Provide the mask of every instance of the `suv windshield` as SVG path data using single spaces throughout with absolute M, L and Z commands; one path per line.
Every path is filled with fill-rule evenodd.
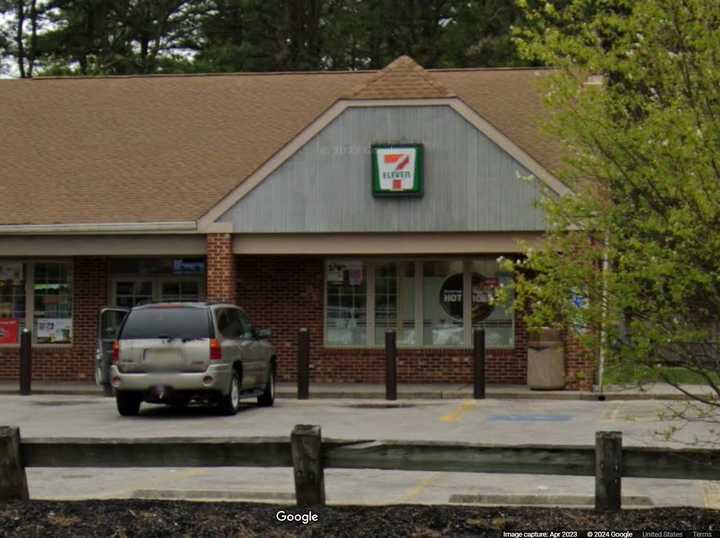
M 210 327 L 208 314 L 205 309 L 193 307 L 151 307 L 131 311 L 127 318 L 120 335 L 119 339 L 146 339 L 169 338 L 191 339 L 210 338 Z

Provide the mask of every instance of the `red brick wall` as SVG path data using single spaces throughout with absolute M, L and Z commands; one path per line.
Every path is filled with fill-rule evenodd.
M 245 308 L 257 327 L 273 329 L 272 340 L 278 355 L 280 379 L 284 381 L 294 381 L 296 372 L 296 347 L 298 328 L 308 327 L 311 337 L 311 377 L 314 382 L 347 382 L 384 383 L 384 354 L 382 349 L 358 349 L 324 348 L 323 343 L 323 261 L 321 257 L 303 256 L 232 256 L 230 234 L 208 235 L 208 295 L 213 300 L 236 302 Z M 98 313 L 100 308 L 107 304 L 108 275 L 106 259 L 97 257 L 75 257 L 74 264 L 73 345 L 67 347 L 33 348 L 33 379 L 40 381 L 93 381 Z M 399 379 L 400 383 L 472 383 L 471 349 L 404 349 L 398 351 Z M 517 318 L 515 332 L 516 348 L 511 350 L 488 350 L 486 369 L 488 383 L 525 384 L 527 365 L 527 336 L 524 323 Z M 576 340 L 570 339 L 565 344 L 568 389 L 590 390 L 593 382 L 594 359 Z M 19 368 L 19 348 L 0 348 L 0 380 L 17 380 Z
M 73 261 L 73 344 L 66 347 L 33 347 L 33 379 L 39 381 L 90 381 L 94 379 L 94 367 L 98 314 L 101 307 L 107 304 L 107 263 L 105 258 L 95 257 L 76 257 Z M 19 376 L 19 348 L 0 348 L 0 380 L 17 380 Z
M 294 381 L 296 373 L 296 347 L 298 330 L 302 327 L 308 328 L 311 338 L 311 378 L 313 382 L 384 383 L 384 353 L 382 349 L 349 349 L 325 348 L 322 344 L 324 339 L 323 328 L 323 261 L 321 257 L 301 256 L 239 256 L 237 260 L 237 303 L 245 309 L 257 327 L 273 329 L 272 341 L 278 355 L 280 380 Z M 398 353 L 398 380 L 402 383 L 428 383 L 433 382 L 472 383 L 471 349 L 400 349 Z M 488 350 L 486 373 L 488 383 L 526 384 L 527 338 L 524 323 L 519 319 L 516 324 L 516 350 Z
M 207 301 L 233 303 L 235 299 L 235 264 L 232 249 L 232 234 L 224 233 L 220 234 L 208 234 L 207 239 Z
M 565 352 L 567 389 L 572 390 L 580 390 L 591 391 L 594 383 L 595 363 L 593 353 L 586 348 L 575 338 L 571 335 L 566 335 L 564 348 Z

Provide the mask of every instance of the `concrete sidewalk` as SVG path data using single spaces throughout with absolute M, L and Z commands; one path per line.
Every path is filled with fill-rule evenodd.
M 486 396 L 491 399 L 574 400 L 594 401 L 599 400 L 615 401 L 622 400 L 684 400 L 689 398 L 670 385 L 663 384 L 647 385 L 641 389 L 636 386 L 630 387 L 607 386 L 603 393 L 556 390 L 545 391 L 533 390 L 523 385 L 489 385 L 486 389 Z M 473 399 L 473 386 L 468 384 L 398 384 L 398 399 L 403 400 L 426 399 Z M 334 399 L 341 398 L 364 399 L 385 399 L 385 386 L 380 384 L 310 384 L 310 399 Z M 35 382 L 32 386 L 33 394 L 95 395 L 102 396 L 102 390 L 92 383 L 53 383 Z M 298 392 L 295 383 L 278 383 L 276 393 L 278 398 L 295 399 Z M 0 382 L 0 394 L 19 394 L 19 384 L 16 382 Z M 683 385 L 683 389 L 693 394 L 709 395 L 710 389 L 702 385 Z

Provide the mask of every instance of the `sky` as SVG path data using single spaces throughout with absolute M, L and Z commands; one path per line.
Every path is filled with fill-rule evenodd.
M 8 62 L 6 59 L 2 58 L 0 61 L 0 79 L 4 79 L 13 78 L 17 76 L 17 70 L 16 66 L 12 65 L 12 62 Z M 0 14 L 0 28 L 4 26 L 10 18 L 5 14 Z

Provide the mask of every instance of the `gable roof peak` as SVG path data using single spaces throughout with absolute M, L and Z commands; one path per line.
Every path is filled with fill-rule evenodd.
M 369 78 L 367 82 L 352 92 L 350 98 L 355 99 L 396 99 L 419 98 L 442 98 L 455 97 L 456 95 L 436 79 L 434 75 L 425 69 L 407 55 L 402 55 Z

